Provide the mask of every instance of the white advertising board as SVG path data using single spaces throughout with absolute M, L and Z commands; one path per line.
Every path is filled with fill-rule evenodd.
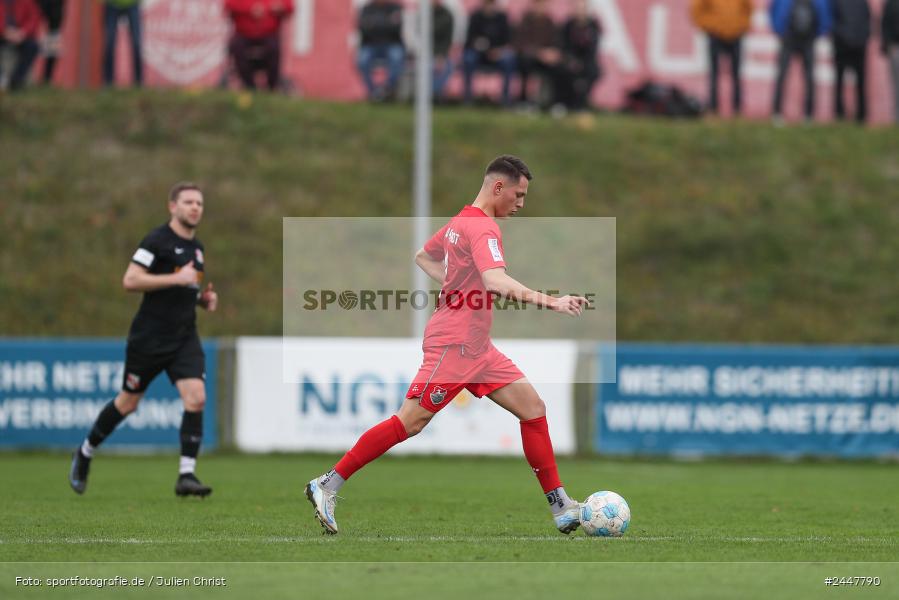
M 253 452 L 284 451 L 344 451 L 350 448 L 364 431 L 395 413 L 423 359 L 419 340 L 395 338 L 280 338 L 244 337 L 237 340 L 237 364 L 235 422 L 236 445 L 242 450 Z M 392 453 L 517 455 L 522 453 L 518 419 L 485 397 L 479 400 L 464 390 L 420 434 L 393 448 Z M 565 454 L 574 452 L 573 387 L 577 344 L 570 341 L 542 340 L 495 340 L 497 348 L 511 358 L 532 382 L 546 404 L 549 426 L 556 453 Z

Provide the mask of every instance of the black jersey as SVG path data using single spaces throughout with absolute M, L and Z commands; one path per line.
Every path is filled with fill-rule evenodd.
M 164 352 L 170 350 L 169 346 L 176 345 L 196 333 L 196 307 L 204 270 L 203 244 L 198 240 L 181 238 L 167 223 L 152 230 L 143 240 L 132 258 L 132 262 L 144 267 L 152 274 L 172 274 L 193 261 L 194 268 L 198 271 L 198 280 L 193 286 L 174 286 L 144 293 L 141 305 L 133 321 L 129 335 L 129 343 L 135 343 L 150 352 Z

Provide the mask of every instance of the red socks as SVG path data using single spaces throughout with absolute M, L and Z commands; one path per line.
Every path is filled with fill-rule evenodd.
M 359 469 L 379 457 L 395 445 L 407 439 L 408 435 L 401 421 L 396 415 L 376 425 L 364 433 L 355 444 L 333 468 L 346 481 Z M 561 487 L 546 418 L 541 417 L 534 419 L 520 422 L 522 441 L 525 457 L 535 473 L 545 493 Z
M 392 447 L 408 438 L 404 425 L 396 415 L 378 424 L 371 428 L 362 435 L 352 449 L 348 451 L 340 461 L 335 465 L 334 470 L 345 480 L 349 479 L 357 470 L 379 457 Z
M 533 469 L 545 493 L 562 486 L 559 478 L 546 418 L 545 416 L 534 419 L 520 422 L 522 441 L 524 453 L 528 462 Z

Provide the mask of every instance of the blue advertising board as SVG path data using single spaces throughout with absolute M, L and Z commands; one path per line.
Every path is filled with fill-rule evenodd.
M 73 448 L 84 439 L 98 413 L 121 390 L 124 367 L 125 341 L 96 340 L 44 339 L 38 340 L 0 340 L 0 448 Z M 104 443 L 104 447 L 133 448 L 178 448 L 183 404 L 177 391 L 163 371 L 150 385 L 137 411 L 129 416 Z M 207 401 L 204 411 L 204 430 L 203 447 L 210 450 L 217 442 L 216 400 L 217 364 L 217 343 L 207 340 L 203 345 L 206 356 L 206 379 Z
M 603 453 L 636 453 L 696 455 L 711 454 L 865 457 L 899 456 L 899 347 L 766 346 L 617 344 L 617 348 L 601 346 L 598 353 L 599 372 L 613 364 L 616 382 L 597 385 L 594 449 Z

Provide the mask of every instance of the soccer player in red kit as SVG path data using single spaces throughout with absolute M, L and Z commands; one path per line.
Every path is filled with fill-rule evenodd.
M 545 405 L 534 388 L 512 361 L 493 346 L 489 336 L 492 319 L 490 296 L 494 295 L 547 308 L 560 313 L 577 316 L 587 304 L 587 299 L 577 296 L 554 297 L 531 290 L 506 274 L 501 233 L 494 219 L 510 217 L 522 209 L 532 175 L 524 162 L 516 157 L 504 154 L 488 164 L 479 194 L 471 205 L 466 206 L 430 239 L 414 258 L 418 266 L 442 285 L 438 306 L 428 323 L 423 340 L 424 360 L 397 414 L 369 429 L 331 470 L 306 484 L 305 494 L 314 507 L 316 516 L 326 533 L 337 534 L 338 528 L 334 514 L 337 492 L 353 474 L 397 444 L 418 433 L 464 388 L 477 397 L 486 396 L 519 419 L 525 457 L 534 471 L 550 505 L 557 528 L 567 535 L 579 526 L 579 504 L 567 495 L 559 477 L 545 414 Z

